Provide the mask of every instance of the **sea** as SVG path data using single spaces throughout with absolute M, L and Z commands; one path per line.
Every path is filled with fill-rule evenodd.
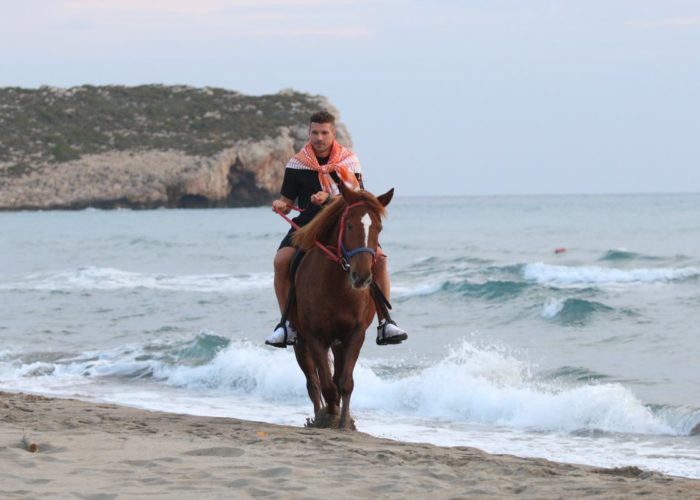
M 376 346 L 374 325 L 368 330 L 355 375 L 352 410 L 358 431 L 402 441 L 476 447 L 490 452 L 605 467 L 633 466 L 676 476 L 700 477 L 700 194 L 485 197 L 401 197 L 391 203 L 380 241 L 390 260 L 392 315 L 410 336 L 402 345 Z M 292 350 L 267 347 L 262 343 L 279 318 L 272 286 L 272 258 L 288 226 L 268 207 L 228 209 L 0 212 L 0 389 L 190 414 L 231 417 L 303 427 L 313 411 Z

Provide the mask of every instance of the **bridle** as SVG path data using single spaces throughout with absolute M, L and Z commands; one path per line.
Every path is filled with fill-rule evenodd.
M 326 253 L 329 258 L 340 264 L 343 270 L 347 272 L 350 268 L 349 259 L 354 256 L 360 253 L 368 253 L 372 254 L 373 266 L 376 261 L 376 250 L 365 246 L 358 247 L 349 251 L 345 247 L 343 240 L 345 229 L 345 220 L 350 209 L 362 205 L 370 206 L 364 201 L 360 201 L 346 206 L 340 218 L 340 225 L 338 239 L 338 243 L 335 254 L 329 248 L 317 241 L 314 242 L 319 249 Z M 275 212 L 287 221 L 290 225 L 296 229 L 300 229 L 299 226 L 282 212 L 274 209 Z M 295 206 L 290 206 L 291 209 L 301 212 L 304 210 Z
M 376 250 L 366 246 L 360 246 L 348 251 L 345 246 L 343 240 L 346 224 L 345 225 L 346 218 L 350 209 L 356 207 L 364 205 L 370 207 L 367 203 L 363 201 L 346 206 L 340 218 L 340 227 L 338 237 L 338 242 L 336 256 L 337 261 L 339 262 L 344 271 L 348 271 L 350 268 L 349 259 L 354 256 L 361 253 L 370 253 L 372 256 L 373 266 L 376 261 Z

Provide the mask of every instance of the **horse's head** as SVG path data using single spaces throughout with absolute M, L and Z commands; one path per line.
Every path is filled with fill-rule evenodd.
M 338 243 L 345 266 L 349 267 L 349 275 L 351 286 L 357 289 L 363 289 L 369 286 L 372 280 L 372 269 L 375 261 L 378 248 L 378 236 L 382 229 L 381 216 L 385 213 L 384 209 L 389 203 L 393 196 L 393 188 L 384 194 L 376 197 L 365 191 L 358 192 L 344 188 L 341 184 L 341 193 L 347 205 L 341 218 L 341 224 Z

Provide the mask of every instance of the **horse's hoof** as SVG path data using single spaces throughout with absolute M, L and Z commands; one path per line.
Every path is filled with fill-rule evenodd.
M 355 431 L 357 430 L 354 419 L 350 418 L 352 419 L 349 419 L 349 422 L 339 423 L 338 428 L 339 430 L 348 431 Z
M 329 412 L 326 406 L 317 413 L 313 419 L 307 419 L 305 427 L 316 428 L 338 428 L 339 421 L 340 417 L 339 414 L 334 414 Z

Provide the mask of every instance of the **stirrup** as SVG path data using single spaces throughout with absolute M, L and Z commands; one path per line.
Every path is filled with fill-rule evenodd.
M 386 327 L 389 323 L 393 325 L 400 329 L 396 323 L 392 320 L 384 321 L 381 325 L 377 327 L 378 333 L 376 340 L 377 345 L 387 345 L 400 344 L 402 341 L 407 340 L 408 336 L 405 330 L 403 333 L 387 337 L 386 334 Z
M 281 327 L 284 333 L 284 339 L 280 342 L 271 342 L 266 339 L 264 344 L 274 347 L 281 348 L 285 348 L 288 346 L 293 346 L 296 342 L 296 336 L 290 340 L 287 327 L 288 321 L 283 321 L 278 324 L 273 331 L 273 334 Z

